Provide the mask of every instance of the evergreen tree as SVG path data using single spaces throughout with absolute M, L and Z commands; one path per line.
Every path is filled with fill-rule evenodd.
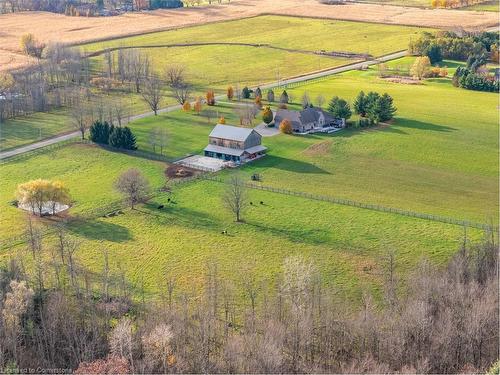
M 115 127 L 109 137 L 109 144 L 113 147 L 122 149 L 133 150 L 137 150 L 136 142 L 136 138 L 128 127 Z
M 396 109 L 393 104 L 393 98 L 385 92 L 378 100 L 378 112 L 379 120 L 382 121 L 387 121 L 393 118 L 394 114 L 396 113 Z
M 358 95 L 353 104 L 354 109 L 356 114 L 361 115 L 359 116 L 365 117 L 367 112 L 368 103 L 364 91 L 361 91 Z
M 436 43 L 432 43 L 432 45 L 431 43 L 427 49 L 426 54 L 426 56 L 430 58 L 429 59 L 431 64 L 435 64 L 442 61 L 443 57 L 442 56 L 442 51 L 440 46 Z
M 336 96 L 334 97 L 333 97 L 329 104 L 328 108 L 328 112 L 330 112 L 334 118 L 341 118 L 348 119 L 351 117 L 352 113 L 349 103 L 343 99 Z
M 245 86 L 242 91 L 242 97 L 245 99 L 249 99 L 251 94 L 251 90 L 247 87 Z
M 114 128 L 112 124 L 111 126 L 106 122 L 103 123 L 99 121 L 95 121 L 90 128 L 89 132 L 91 141 L 100 144 L 109 144 L 109 137 Z
M 284 90 L 280 97 L 280 103 L 288 104 L 289 100 L 289 98 L 288 94 L 286 90 Z
M 267 93 L 267 98 L 268 102 L 274 102 L 275 100 L 275 95 L 273 90 L 271 89 L 269 89 Z

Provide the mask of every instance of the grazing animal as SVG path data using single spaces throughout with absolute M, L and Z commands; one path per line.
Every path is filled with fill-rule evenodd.
M 170 204 L 171 200 L 169 197 L 167 200 Z
M 265 203 L 262 201 L 260 201 L 260 204 L 263 205 Z
M 220 233 L 226 235 L 227 234 L 227 230 L 224 230 Z
M 253 202 L 250 202 L 250 205 L 253 205 Z
M 159 204 L 158 209 L 163 209 L 164 207 L 164 205 L 160 205 Z

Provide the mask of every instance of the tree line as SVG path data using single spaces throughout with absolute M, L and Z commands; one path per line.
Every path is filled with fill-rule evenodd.
M 440 62 L 444 59 L 449 59 L 462 61 L 466 61 L 466 68 L 461 67 L 457 69 L 453 79 L 454 85 L 468 89 L 483 91 L 498 91 L 499 86 L 498 77 L 489 73 L 486 64 L 490 62 L 499 63 L 499 37 L 498 33 L 489 32 L 473 33 L 463 31 L 459 32 L 453 32 L 445 31 L 443 32 L 431 33 L 427 32 L 423 33 L 421 37 L 411 42 L 409 48 L 412 54 L 423 56 L 427 58 L 430 64 L 435 64 Z M 432 71 L 429 69 L 425 70 L 423 60 L 418 60 L 413 69 L 418 70 L 422 74 L 417 73 L 413 74 L 420 78 L 427 72 Z
M 203 272 L 203 287 L 198 293 L 181 289 L 180 281 L 167 260 L 164 273 L 157 282 L 159 293 L 155 298 L 146 298 L 142 281 L 131 286 L 122 267 L 111 266 L 111 254 L 103 247 L 99 266 L 92 273 L 78 260 L 82 244 L 61 223 L 56 227 L 55 241 L 44 241 L 37 223 L 28 220 L 26 231 L 27 248 L 33 268 L 29 272 L 26 262 L 13 258 L 0 270 L 0 367 L 15 372 L 27 368 L 55 368 L 75 370 L 79 373 L 278 373 L 382 373 L 405 372 L 429 373 L 486 372 L 498 359 L 498 255 L 496 238 L 489 232 L 480 243 L 472 243 L 464 236 L 463 243 L 447 264 L 436 266 L 424 259 L 405 280 L 398 272 L 400 261 L 395 251 L 388 251 L 378 260 L 376 271 L 382 286 L 376 296 L 361 285 L 362 292 L 356 304 L 344 299 L 341 286 L 325 282 L 312 260 L 299 256 L 291 256 L 285 259 L 275 281 L 265 281 L 258 276 L 256 264 L 249 260 L 228 279 L 222 276 L 217 261 L 208 261 Z

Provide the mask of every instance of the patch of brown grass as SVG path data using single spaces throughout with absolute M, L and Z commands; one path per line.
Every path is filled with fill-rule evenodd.
M 304 155 L 311 157 L 317 156 L 321 156 L 329 154 L 331 147 L 333 142 L 331 140 L 327 140 L 322 142 L 314 144 L 310 146 L 303 151 Z

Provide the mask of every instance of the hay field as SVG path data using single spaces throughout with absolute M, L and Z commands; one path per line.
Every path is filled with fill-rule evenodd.
M 283 0 L 278 2 L 274 0 L 233 0 L 230 4 L 214 5 L 209 7 L 191 8 L 125 14 L 116 17 L 102 18 L 68 17 L 61 15 L 43 12 L 31 12 L 0 15 L 0 70 L 16 69 L 29 64 L 29 60 L 20 52 L 19 41 L 23 34 L 31 32 L 44 42 L 56 41 L 74 44 L 114 38 L 211 22 L 243 18 L 266 14 L 274 14 L 326 18 L 357 21 L 445 28 L 451 28 L 459 25 L 466 28 L 477 28 L 498 25 L 497 15 L 491 12 L 478 12 L 433 10 L 385 5 L 356 3 L 340 6 L 331 6 L 319 4 L 316 0 Z

